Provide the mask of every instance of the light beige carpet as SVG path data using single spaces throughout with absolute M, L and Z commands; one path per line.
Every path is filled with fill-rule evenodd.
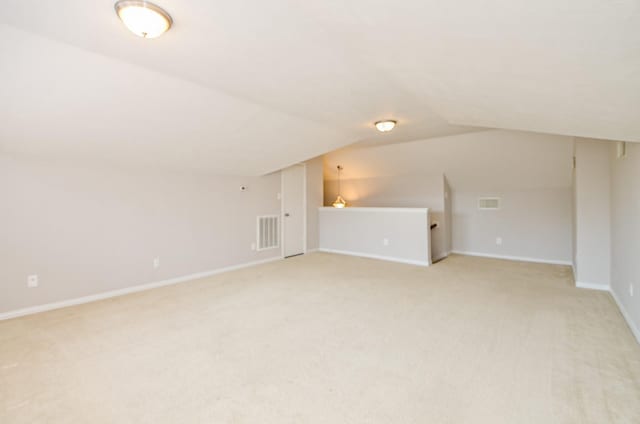
M 640 350 L 609 294 L 573 288 L 568 267 L 453 256 L 429 268 L 318 253 L 188 283 L 18 319 L 0 322 L 0 423 L 418 423 L 640 423 Z

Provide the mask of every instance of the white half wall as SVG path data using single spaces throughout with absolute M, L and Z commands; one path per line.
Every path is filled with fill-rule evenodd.
M 415 208 L 363 208 L 355 207 L 340 209 L 329 207 L 319 208 L 320 238 L 320 250 L 329 252 L 374 258 L 427 266 L 431 264 L 429 225 L 429 209 Z
M 430 223 L 438 223 L 437 227 L 431 230 L 431 245 L 432 259 L 437 260 L 448 255 L 450 242 L 445 211 L 445 180 L 442 174 L 438 175 L 417 174 L 413 175 L 404 175 L 346 179 L 341 181 L 342 196 L 348 199 L 348 207 L 413 208 L 429 208 Z M 325 185 L 325 206 L 330 206 L 338 194 L 338 184 L 336 180 L 326 180 Z

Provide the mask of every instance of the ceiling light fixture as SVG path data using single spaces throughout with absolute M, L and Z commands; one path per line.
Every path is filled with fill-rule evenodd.
M 119 0 L 114 6 L 117 14 L 124 24 L 130 31 L 139 36 L 145 38 L 157 38 L 172 27 L 173 20 L 170 15 L 160 7 L 152 3 L 142 0 Z
M 387 132 L 393 130 L 397 123 L 397 121 L 393 120 L 386 120 L 384 121 L 379 121 L 375 123 L 375 125 L 378 131 L 383 132 Z
M 344 168 L 340 165 L 337 166 L 338 174 L 338 195 L 336 199 L 333 203 L 332 206 L 335 208 L 345 208 L 346 206 L 346 201 L 342 198 L 341 193 L 341 172 Z

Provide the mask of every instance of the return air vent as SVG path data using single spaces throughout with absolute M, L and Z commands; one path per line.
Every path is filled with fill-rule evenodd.
M 267 215 L 263 216 L 258 216 L 257 221 L 257 251 L 275 248 L 279 247 L 279 227 L 278 222 L 279 220 L 277 215 Z
M 488 197 L 478 198 L 478 209 L 483 210 L 496 210 L 500 208 L 500 198 L 496 198 L 494 197 L 490 198 Z

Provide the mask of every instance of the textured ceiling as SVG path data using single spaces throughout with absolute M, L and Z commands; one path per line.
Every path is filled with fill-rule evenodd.
M 156 40 L 143 40 L 129 33 L 118 20 L 110 0 L 68 0 L 56 3 L 31 0 L 4 0 L 0 25 L 2 113 L 0 148 L 9 151 L 62 155 L 239 174 L 261 174 L 352 143 L 371 145 L 401 142 L 472 131 L 480 127 L 514 129 L 566 135 L 634 141 L 640 141 L 640 5 L 639 1 L 551 0 L 424 1 L 328 0 L 321 2 L 267 1 L 156 0 L 174 17 L 175 27 Z M 386 118 L 398 119 L 400 125 L 390 134 L 376 134 L 372 122 Z

